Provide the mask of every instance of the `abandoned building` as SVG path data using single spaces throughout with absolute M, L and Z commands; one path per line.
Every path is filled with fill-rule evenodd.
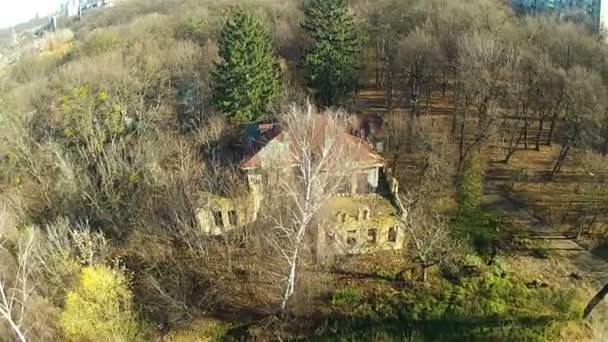
M 400 249 L 404 243 L 404 234 L 400 227 L 398 215 L 399 211 L 394 204 L 394 198 L 398 186 L 390 171 L 385 168 L 385 160 L 366 140 L 343 131 L 336 138 L 336 143 L 340 149 L 347 151 L 351 164 L 348 171 L 350 175 L 334 196 L 326 203 L 320 213 L 321 217 L 317 226 L 315 248 L 317 256 L 324 259 L 335 255 L 357 254 L 378 250 Z M 240 166 L 248 180 L 249 193 L 241 198 L 225 198 L 204 193 L 197 219 L 203 230 L 210 234 L 219 235 L 256 220 L 265 197 L 264 186 L 266 170 L 280 168 L 289 168 L 288 161 L 291 155 L 289 133 L 280 131 L 276 125 L 258 125 L 258 134 L 262 130 L 267 138 L 256 150 L 251 141 L 246 142 L 246 149 L 250 154 Z M 319 114 L 317 120 L 325 120 Z

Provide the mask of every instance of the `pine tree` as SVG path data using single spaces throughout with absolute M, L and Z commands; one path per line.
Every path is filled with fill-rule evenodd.
M 216 64 L 216 70 L 213 75 L 214 79 L 213 102 L 216 108 L 224 112 L 236 121 L 244 122 L 263 119 L 268 113 L 280 93 L 280 76 L 277 59 L 274 53 L 270 34 L 255 16 L 243 9 L 238 8 L 233 10 L 224 26 L 219 43 L 219 55 L 222 61 Z
M 356 85 L 356 69 L 359 47 L 359 42 L 353 18 L 349 13 L 344 0 L 312 0 L 305 9 L 305 22 L 303 26 L 312 41 L 312 47 L 308 50 L 304 61 L 308 74 L 310 84 L 315 91 L 316 98 L 319 103 L 326 106 L 338 104 Z

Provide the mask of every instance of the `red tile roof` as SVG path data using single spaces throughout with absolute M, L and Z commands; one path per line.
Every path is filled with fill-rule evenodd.
M 381 166 L 384 162 L 384 158 L 377 153 L 366 141 L 347 133 L 340 133 L 337 137 L 337 145 L 345 151 L 352 161 L 356 163 L 358 168 L 363 167 Z M 274 145 L 281 144 L 289 139 L 289 133 L 283 131 L 270 141 L 259 151 L 246 161 L 242 163 L 241 168 L 246 170 L 260 168 L 262 165 L 262 160 L 264 153 L 267 153 Z M 322 143 L 325 130 L 321 129 L 317 135 L 313 139 L 313 144 L 318 146 Z M 331 121 L 329 117 L 322 115 L 318 115 L 317 120 L 318 124 L 325 126 L 329 125 Z

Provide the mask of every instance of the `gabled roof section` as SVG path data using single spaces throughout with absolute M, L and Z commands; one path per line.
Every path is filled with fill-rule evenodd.
M 271 165 L 284 164 L 289 161 L 289 146 L 286 132 L 281 132 L 276 137 L 271 140 L 260 150 L 242 164 L 241 167 L 244 170 L 248 170 L 267 167 Z
M 383 157 L 375 151 L 369 143 L 362 139 L 346 133 L 341 133 L 338 137 L 338 143 L 342 145 L 345 151 L 349 154 L 353 161 L 362 165 L 368 165 L 370 166 L 375 165 L 382 166 L 385 161 Z
M 250 170 L 260 168 L 265 168 L 274 165 L 284 165 L 290 162 L 290 157 L 289 134 L 283 131 L 270 141 L 259 151 L 246 161 L 242 163 L 241 168 L 245 170 Z M 336 143 L 352 160 L 356 164 L 355 168 L 361 168 L 377 166 L 382 166 L 385 159 L 381 156 L 364 140 L 344 132 L 338 135 Z M 316 123 L 322 128 L 316 132 L 324 132 L 323 127 L 331 123 L 331 118 L 324 115 L 317 115 Z M 313 137 L 313 144 L 318 146 L 324 142 L 320 135 Z

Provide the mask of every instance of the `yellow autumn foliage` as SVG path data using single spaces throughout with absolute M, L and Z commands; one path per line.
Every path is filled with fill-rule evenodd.
M 91 266 L 82 269 L 78 286 L 67 294 L 65 308 L 60 317 L 60 323 L 67 340 L 76 341 L 130 341 L 137 340 L 139 329 L 134 317 L 132 306 L 133 299 L 130 291 L 127 286 L 126 277 L 121 273 L 105 266 Z

